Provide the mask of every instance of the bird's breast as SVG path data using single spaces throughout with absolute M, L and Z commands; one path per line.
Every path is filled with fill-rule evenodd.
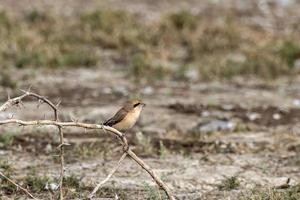
M 140 115 L 141 110 L 135 110 L 128 112 L 126 116 L 125 116 L 123 120 L 122 120 L 118 123 L 113 126 L 115 128 L 119 130 L 124 130 L 129 129 L 135 124 L 138 119 Z

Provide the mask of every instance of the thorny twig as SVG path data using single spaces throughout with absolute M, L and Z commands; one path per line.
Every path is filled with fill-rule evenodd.
M 109 179 L 117 169 L 121 162 L 127 154 L 129 156 L 149 174 L 155 181 L 160 188 L 164 190 L 170 200 L 175 200 L 175 198 L 170 190 L 166 184 L 161 180 L 159 176 L 157 176 L 151 168 L 141 159 L 129 148 L 127 140 L 123 133 L 111 127 L 97 124 L 91 124 L 83 123 L 75 121 L 71 122 L 60 122 L 58 119 L 58 110 L 56 106 L 52 102 L 41 96 L 34 93 L 24 91 L 26 93 L 18 97 L 9 100 L 0 107 L 0 111 L 3 111 L 12 106 L 21 103 L 22 99 L 28 96 L 32 96 L 43 101 L 49 105 L 53 109 L 55 117 L 54 121 L 49 120 L 45 120 L 25 121 L 17 119 L 9 119 L 0 121 L 0 125 L 9 124 L 17 124 L 23 126 L 33 125 L 42 126 L 51 125 L 55 126 L 59 128 L 60 138 L 61 139 L 59 148 L 61 149 L 60 154 L 61 159 L 60 186 L 60 199 L 62 200 L 63 196 L 62 183 L 64 171 L 63 152 L 63 146 L 67 144 L 63 142 L 63 138 L 62 127 L 80 127 L 86 129 L 101 129 L 118 137 L 122 141 L 123 149 L 124 153 L 114 170 L 108 176 L 104 181 L 104 183 L 109 180 Z
M 33 199 L 38 200 L 38 199 L 33 196 L 29 191 L 16 183 L 11 179 L 3 174 L 4 173 L 0 172 L 0 176 L 1 176 L 7 180 L 9 182 L 15 186 L 20 189 Z
M 22 100 L 27 97 L 33 97 L 39 100 L 38 105 L 38 106 L 43 102 L 47 104 L 53 111 L 54 115 L 54 119 L 55 121 L 59 121 L 58 112 L 58 106 L 57 106 L 45 97 L 32 92 L 30 92 L 30 88 L 27 90 L 29 91 L 21 90 L 24 94 L 18 97 L 11 99 L 9 95 L 8 94 L 8 99 L 0 108 L 0 112 L 6 110 L 11 107 L 15 105 L 22 105 Z M 62 131 L 62 127 L 58 125 L 59 134 L 60 138 L 60 143 L 59 147 L 60 151 L 60 176 L 59 180 L 60 194 L 60 200 L 63 200 L 63 186 L 64 166 L 64 151 L 63 146 L 65 145 L 64 140 L 63 132 Z
M 115 129 L 111 127 L 97 124 L 90 124 L 78 122 L 60 122 L 48 120 L 26 121 L 15 119 L 8 119 L 6 120 L 0 121 L 0 125 L 7 124 L 18 124 L 23 126 L 36 125 L 38 126 L 43 125 L 51 125 L 65 127 L 79 127 L 89 129 L 104 129 L 108 132 L 113 134 L 120 138 L 123 144 L 123 148 L 126 153 L 139 165 L 153 178 L 160 188 L 164 190 L 170 200 L 175 200 L 175 198 L 172 193 L 168 187 L 143 160 L 138 157 L 129 147 L 128 149 L 128 143 L 126 138 L 122 133 Z M 126 145 L 127 143 L 127 147 L 126 149 Z

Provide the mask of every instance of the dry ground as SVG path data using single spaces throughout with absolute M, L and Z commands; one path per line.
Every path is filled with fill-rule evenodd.
M 100 123 L 115 112 L 128 95 L 137 93 L 141 95 L 147 104 L 139 123 L 127 136 L 138 154 L 142 156 L 168 184 L 180 199 L 224 199 L 229 196 L 235 199 L 242 199 L 242 195 L 257 187 L 269 188 L 283 186 L 289 178 L 291 186 L 299 183 L 299 156 L 300 138 L 297 126 L 299 119 L 298 91 L 300 90 L 298 80 L 291 83 L 284 79 L 268 83 L 255 81 L 224 83 L 219 82 L 181 85 L 163 82 L 159 86 L 147 85 L 136 88 L 122 78 L 122 74 L 109 72 L 99 69 L 87 70 L 82 68 L 70 71 L 56 71 L 31 80 L 32 90 L 37 91 L 55 101 L 59 95 L 63 103 L 61 107 L 64 121 L 72 119 L 94 123 Z M 94 133 L 77 129 L 69 129 L 64 131 L 68 142 L 72 144 L 67 150 L 67 173 L 80 179 L 84 193 L 88 192 L 95 183 L 105 177 L 120 155 L 120 149 L 114 139 L 102 132 Z M 54 157 L 58 140 L 53 129 L 37 128 L 2 127 L 3 133 L 17 132 L 7 147 L 1 150 L 1 162 L 8 161 L 13 168 L 12 176 L 21 179 L 32 171 L 39 175 L 55 176 L 59 165 Z M 112 189 L 98 195 L 102 197 L 113 197 L 115 192 L 126 199 L 140 199 L 151 198 L 144 193 L 148 186 L 154 186 L 152 179 L 130 160 L 126 160 L 107 187 Z M 24 108 L 9 112 L 15 113 L 15 117 L 23 119 L 40 119 L 51 117 L 51 113 L 43 106 L 37 109 L 35 101 L 27 101 Z M 223 183 L 224 179 L 236 177 L 239 184 L 232 188 Z M 83 194 L 78 189 L 69 191 L 68 195 L 73 192 L 82 199 Z M 222 191 L 222 184 L 228 187 L 230 191 Z M 120 79 L 119 83 L 110 80 Z
M 279 78 L 275 80 L 264 80 L 253 78 L 236 78 L 224 81 L 218 80 L 208 82 L 163 80 L 135 82 L 128 78 L 128 74 L 116 67 L 108 67 L 115 63 L 109 57 L 96 67 L 83 68 L 35 69 L 30 68 L 14 69 L 10 72 L 14 80 L 18 80 L 18 88 L 25 89 L 32 85 L 31 90 L 47 97 L 55 102 L 61 101 L 61 119 L 65 121 L 76 120 L 99 124 L 112 115 L 127 98 L 137 96 L 143 98 L 147 105 L 138 124 L 126 135 L 135 152 L 143 158 L 162 178 L 174 192 L 177 198 L 190 200 L 233 199 L 243 200 L 247 199 L 293 200 L 300 199 L 299 185 L 300 181 L 300 133 L 298 124 L 300 119 L 300 79 L 296 76 Z M 25 186 L 41 199 L 50 199 L 52 193 L 44 186 L 53 184 L 58 176 L 59 163 L 56 156 L 57 152 L 58 138 L 54 129 L 50 127 L 30 127 L 2 126 L 0 141 L 0 169 Z M 66 140 L 72 145 L 66 148 L 66 199 L 84 199 L 96 183 L 104 178 L 119 158 L 122 151 L 115 139 L 103 132 L 96 132 L 77 129 L 65 129 Z M 165 12 L 186 8 L 198 12 L 213 5 L 196 1 L 165 1 L 155 4 L 150 1 L 78 1 L 66 1 L 1 1 L 1 7 L 16 13 L 29 9 L 50 10 L 59 14 L 70 14 L 98 6 L 102 8 L 120 8 L 139 13 L 146 19 L 155 19 Z M 129 159 L 125 159 L 121 168 L 107 184 L 97 194 L 97 198 L 114 198 L 116 194 L 121 199 L 141 199 L 155 200 L 164 198 L 148 175 Z M 1 120 L 11 116 L 25 120 L 51 118 L 51 112 L 44 104 L 37 109 L 35 101 L 28 100 L 24 102 L 25 108 L 16 108 L 0 114 Z M 27 199 L 24 195 L 2 181 L 0 187 L 1 199 Z M 1 102 L 5 101 L 7 91 L 12 97 L 20 94 L 17 90 L 1 87 Z M 233 5 L 244 8 L 242 4 L 237 3 Z M 291 12 L 295 12 L 296 6 L 291 8 Z

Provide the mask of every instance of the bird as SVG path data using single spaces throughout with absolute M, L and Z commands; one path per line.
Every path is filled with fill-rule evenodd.
M 104 125 L 112 127 L 118 130 L 119 131 L 125 132 L 133 127 L 139 118 L 141 113 L 141 112 L 146 104 L 141 101 L 143 100 L 137 99 L 131 99 L 133 100 L 128 100 L 123 106 L 122 108 L 118 110 L 114 116 L 110 118 L 102 124 Z

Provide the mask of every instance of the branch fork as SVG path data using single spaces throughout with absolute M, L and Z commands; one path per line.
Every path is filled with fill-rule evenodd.
M 128 144 L 128 142 L 124 134 L 117 130 L 111 127 L 103 125 L 82 123 L 77 121 L 67 122 L 60 122 L 58 116 L 58 110 L 57 105 L 53 104 L 51 101 L 44 97 L 35 93 L 28 91 L 21 91 L 25 93 L 18 97 L 11 99 L 9 98 L 0 108 L 0 112 L 5 110 L 15 105 L 20 104 L 25 97 L 33 97 L 37 99 L 41 102 L 45 103 L 53 110 L 54 116 L 54 120 L 45 120 L 25 121 L 17 119 L 10 118 L 5 120 L 0 121 L 0 125 L 12 124 L 16 124 L 22 126 L 47 126 L 52 125 L 57 127 L 60 138 L 60 145 L 56 148 L 60 148 L 60 175 L 59 180 L 60 196 L 60 200 L 64 200 L 63 193 L 64 195 L 63 188 L 64 166 L 64 146 L 71 145 L 64 142 L 64 136 L 61 128 L 70 127 L 75 127 L 87 129 L 102 129 L 105 133 L 109 133 L 114 135 L 118 137 L 122 143 L 123 149 L 123 153 L 118 162 L 112 170 L 107 176 L 104 180 L 97 184 L 93 191 L 87 197 L 91 199 L 95 195 L 99 188 L 107 182 L 117 170 L 124 159 L 128 156 L 145 170 L 152 178 L 160 188 L 160 189 L 164 190 L 169 200 L 175 200 L 175 198 L 171 191 L 165 183 L 154 172 L 148 165 L 131 150 Z M 23 188 L 0 172 L 0 176 L 4 178 L 26 193 L 30 198 L 37 199 L 35 197 L 24 188 Z M 59 101 L 58 105 L 61 103 Z

